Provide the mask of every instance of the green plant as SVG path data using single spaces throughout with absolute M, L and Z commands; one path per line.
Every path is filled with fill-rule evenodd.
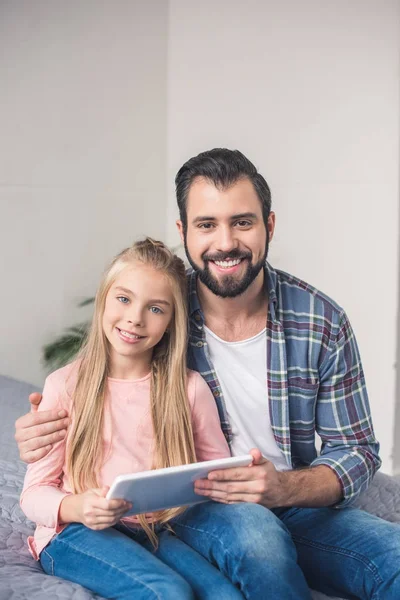
M 53 371 L 64 366 L 75 358 L 79 351 L 85 338 L 91 322 L 87 321 L 67 328 L 56 340 L 45 345 L 43 349 L 43 362 L 47 371 Z M 94 303 L 94 297 L 83 300 L 78 306 L 81 307 Z

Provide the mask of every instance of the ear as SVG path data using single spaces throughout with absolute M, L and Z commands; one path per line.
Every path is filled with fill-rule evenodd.
M 177 220 L 176 223 L 177 228 L 182 242 L 184 242 L 184 231 L 183 224 L 181 220 Z
M 268 226 L 269 241 L 270 243 L 272 239 L 274 234 L 275 228 L 275 214 L 272 210 L 269 215 L 268 220 L 267 226 Z

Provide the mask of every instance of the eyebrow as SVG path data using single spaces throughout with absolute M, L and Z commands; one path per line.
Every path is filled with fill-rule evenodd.
M 230 218 L 231 221 L 236 220 L 244 219 L 245 218 L 249 218 L 257 220 L 258 216 L 254 213 L 250 212 L 245 212 L 247 213 L 241 213 L 233 215 Z M 195 224 L 199 222 L 208 221 L 213 221 L 216 219 L 215 216 L 199 216 L 194 219 L 193 219 L 192 223 Z
M 170 306 L 170 303 L 168 301 L 161 299 L 152 299 L 148 302 L 151 303 L 162 304 L 168 306 Z M 116 286 L 115 290 L 118 290 L 126 294 L 132 295 L 134 296 L 135 294 L 130 290 L 121 286 Z

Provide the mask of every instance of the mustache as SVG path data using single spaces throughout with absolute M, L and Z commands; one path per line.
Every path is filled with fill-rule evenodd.
M 222 261 L 228 259 L 251 259 L 253 255 L 249 252 L 244 252 L 240 250 L 236 249 L 232 249 L 231 251 L 225 252 L 220 251 L 215 253 L 205 253 L 200 257 L 205 261 Z

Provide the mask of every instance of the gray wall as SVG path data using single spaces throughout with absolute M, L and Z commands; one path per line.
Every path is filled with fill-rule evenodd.
M 393 428 L 395 405 L 399 260 L 399 141 L 400 3 L 396 0 L 302 0 L 249 0 L 245 3 L 228 0 L 205 0 L 196 4 L 182 0 L 170 0 L 169 20 L 168 131 L 169 215 L 168 234 L 171 244 L 176 240 L 173 175 L 185 159 L 205 149 L 223 145 L 240 149 L 253 160 L 270 183 L 277 220 L 276 235 L 271 245 L 270 258 L 273 265 L 305 279 L 335 299 L 347 311 L 356 334 L 362 356 L 376 431 L 380 440 L 384 471 L 391 472 L 394 438 Z
M 48 0 L 1 0 L 0 8 L 0 278 L 2 290 L 0 296 L 0 373 L 38 384 L 42 384 L 44 373 L 40 364 L 41 347 L 67 326 L 83 319 L 88 313 L 75 307 L 78 301 L 94 293 L 102 270 L 114 254 L 144 233 L 163 239 L 165 232 L 166 208 L 165 182 L 166 158 L 166 96 L 167 4 L 162 0 L 117 0 L 112 2 Z

